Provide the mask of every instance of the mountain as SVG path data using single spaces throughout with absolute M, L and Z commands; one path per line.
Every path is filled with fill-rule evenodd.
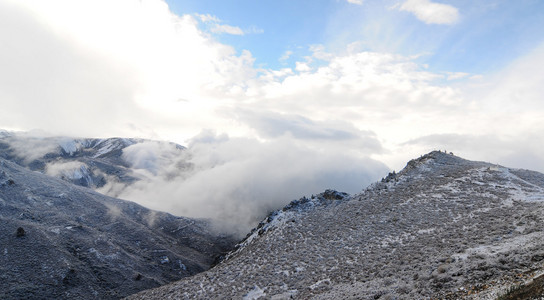
M 210 268 L 215 262 L 217 257 L 232 248 L 235 242 L 231 236 L 215 233 L 208 221 L 173 216 L 169 214 L 150 210 L 134 203 L 109 197 L 82 186 L 32 170 L 0 157 L 0 271 L 0 299 L 115 299 L 192 275 Z M 122 170 L 118 177 L 122 179 L 123 169 L 122 163 L 114 164 L 120 157 L 113 151 L 102 151 L 132 143 L 132 140 L 109 140 L 101 141 L 81 142 L 82 147 L 73 152 L 65 150 L 60 156 L 79 157 L 79 151 L 89 151 L 92 158 L 81 158 L 87 163 L 95 162 L 98 170 Z M 38 166 L 56 157 L 30 159 L 28 166 Z M 3 157 L 9 156 L 10 151 L 3 151 Z M 19 163 L 26 165 L 22 158 Z
M 118 196 L 119 191 L 113 187 L 118 186 L 127 186 L 141 179 L 138 175 L 137 169 L 147 169 L 153 173 L 157 167 L 152 163 L 139 165 L 123 154 L 128 148 L 136 146 L 152 147 L 154 152 L 149 161 L 157 161 L 161 156 L 166 157 L 182 154 L 185 148 L 175 143 L 129 138 L 109 138 L 105 139 L 87 138 L 53 137 L 36 137 L 23 133 L 14 133 L 0 130 L 0 157 L 14 162 L 31 170 L 41 172 L 75 184 L 91 188 L 112 196 Z M 180 165 L 180 168 L 191 166 Z
M 469 161 L 443 152 L 432 152 L 408 163 L 402 171 L 390 174 L 380 182 L 373 184 L 360 194 L 352 196 L 332 191 L 295 201 L 283 209 L 271 214 L 219 264 L 207 271 L 158 288 L 131 295 L 128 299 L 430 299 L 496 299 L 498 295 L 518 290 L 517 286 L 535 279 L 535 283 L 542 282 L 544 267 L 544 175 L 536 172 L 508 168 L 488 163 Z

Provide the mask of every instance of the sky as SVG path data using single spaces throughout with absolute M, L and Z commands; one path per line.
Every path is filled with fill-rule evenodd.
M 237 186 L 244 187 L 257 175 L 270 180 L 285 176 L 267 189 L 276 190 L 290 180 L 302 176 L 307 187 L 282 196 L 289 197 L 327 187 L 327 178 L 335 178 L 329 186 L 356 192 L 391 170 L 399 170 L 411 159 L 436 149 L 448 150 L 465 158 L 544 172 L 544 87 L 544 2 L 536 0 L 505 1 L 355 0 L 241 0 L 235 1 L 181 0 L 0 0 L 0 128 L 15 131 L 30 131 L 38 135 L 63 135 L 83 137 L 137 137 L 173 141 L 188 147 L 194 161 L 200 161 L 211 172 L 218 164 L 225 168 L 223 176 L 237 178 Z M 239 169 L 243 162 L 253 169 Z M 351 176 L 350 183 L 339 179 Z

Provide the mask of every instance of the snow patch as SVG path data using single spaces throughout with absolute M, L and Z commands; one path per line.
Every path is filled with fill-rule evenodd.
M 136 143 L 135 141 L 123 138 L 112 138 L 110 139 L 103 139 L 98 141 L 94 147 L 97 151 L 93 158 L 96 158 L 106 154 L 113 151 L 125 148 Z
M 511 172 L 508 168 L 501 168 L 504 177 L 508 179 L 507 187 L 512 199 L 510 200 L 518 200 L 530 202 L 544 202 L 544 188 L 522 179 L 516 175 Z
M 295 290 L 289 290 L 281 294 L 279 294 L 275 295 L 270 298 L 272 300 L 279 300 L 292 299 L 296 299 L 296 297 L 294 297 L 298 294 L 298 290 L 294 289 Z
M 499 242 L 495 244 L 491 245 L 484 245 L 472 248 L 466 249 L 464 253 L 456 254 L 452 256 L 458 259 L 465 260 L 471 255 L 495 256 L 500 253 L 504 253 L 511 252 L 517 249 L 517 250 L 530 248 L 538 246 L 540 241 L 544 238 L 544 234 L 541 232 L 535 232 L 526 235 L 518 236 L 513 238 L 507 239 L 503 239 Z
M 427 229 L 422 229 L 417 231 L 418 234 L 428 234 L 433 232 L 433 230 L 434 232 L 436 228 L 429 228 Z
M 258 299 L 261 297 L 267 296 L 266 295 L 266 294 L 263 289 L 262 289 L 256 285 L 255 284 L 254 288 L 245 295 L 243 296 L 243 300 L 253 300 Z
M 325 285 L 330 285 L 331 283 L 330 279 L 328 278 L 326 279 L 320 280 L 309 286 L 310 289 L 313 290 L 320 287 L 320 286 Z
M 65 153 L 66 153 L 71 156 L 79 150 L 80 150 L 82 146 L 78 141 L 71 139 L 63 139 L 59 141 L 59 145 Z
M 178 260 L 178 263 L 181 270 L 187 271 L 187 267 L 183 264 L 181 260 Z
M 164 256 L 160 257 L 160 263 L 162 264 L 169 263 L 170 261 L 168 257 L 169 256 Z

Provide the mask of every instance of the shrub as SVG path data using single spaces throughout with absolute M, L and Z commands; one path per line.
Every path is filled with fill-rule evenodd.
M 26 235 L 26 234 L 25 230 L 21 227 L 18 227 L 16 233 L 16 237 L 22 237 Z

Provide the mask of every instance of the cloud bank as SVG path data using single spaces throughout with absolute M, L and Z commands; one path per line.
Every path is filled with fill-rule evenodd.
M 330 188 L 355 193 L 385 174 L 388 170 L 386 166 L 374 160 L 356 155 L 348 150 L 341 152 L 325 148 L 310 147 L 287 136 L 268 142 L 245 138 L 233 138 L 210 131 L 204 131 L 191 141 L 187 150 L 180 156 L 164 159 L 165 164 L 158 168 L 160 157 L 169 152 L 148 144 L 136 144 L 125 149 L 123 156 L 132 164 L 133 168 L 143 170 L 141 180 L 127 187 L 119 194 L 120 198 L 129 199 L 155 209 L 172 212 L 178 215 L 213 219 L 218 228 L 243 235 L 271 211 L 282 207 L 292 200 Z M 145 175 L 150 169 L 154 176 Z

